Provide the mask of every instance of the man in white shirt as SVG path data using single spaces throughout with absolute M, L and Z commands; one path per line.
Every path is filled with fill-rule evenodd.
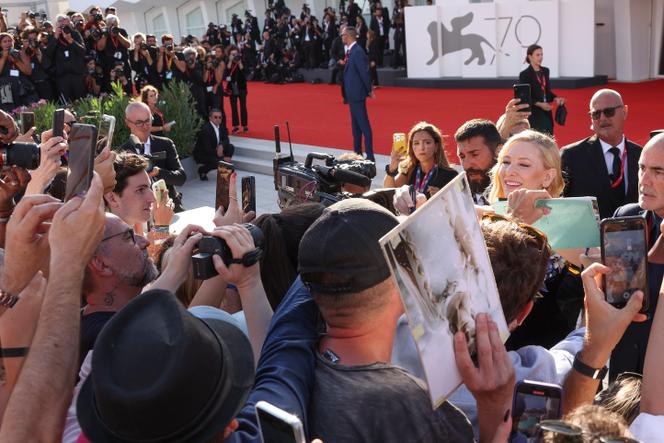
M 205 123 L 199 132 L 193 154 L 195 161 L 200 164 L 198 171 L 200 180 L 204 181 L 207 180 L 207 173 L 217 167 L 218 161 L 222 160 L 230 163 L 234 150 L 234 146 L 229 142 L 227 129 L 222 122 L 222 115 L 221 110 L 213 108 L 210 112 L 209 117 L 209 121 Z
M 603 89 L 596 92 L 591 99 L 589 114 L 594 135 L 588 138 L 564 147 L 561 152 L 562 167 L 567 183 L 564 192 L 564 197 L 581 196 L 593 196 L 597 198 L 601 218 L 611 217 L 617 208 L 628 203 L 635 203 L 638 199 L 638 163 L 642 147 L 626 139 L 623 132 L 624 124 L 628 114 L 628 106 L 624 104 L 621 96 L 616 90 Z

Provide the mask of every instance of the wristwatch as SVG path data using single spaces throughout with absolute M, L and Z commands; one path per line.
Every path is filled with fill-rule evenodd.
M 604 378 L 608 370 L 607 365 L 599 369 L 593 368 L 587 365 L 581 361 L 579 357 L 580 351 L 575 355 L 575 358 L 573 364 L 573 369 L 585 376 L 589 377 L 596 380 L 600 380 Z
M 17 296 L 13 295 L 8 292 L 4 290 L 0 289 L 0 307 L 11 308 L 13 308 L 16 303 L 17 303 L 19 299 Z
M 399 173 L 398 166 L 396 170 L 392 171 L 390 170 L 390 166 L 388 163 L 385 167 L 385 171 L 387 175 L 391 177 L 394 177 Z

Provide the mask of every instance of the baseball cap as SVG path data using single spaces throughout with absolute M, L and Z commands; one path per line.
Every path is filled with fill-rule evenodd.
M 305 285 L 315 292 L 331 294 L 336 293 L 350 293 L 359 292 L 372 287 L 388 278 L 390 274 L 390 269 L 381 250 L 379 239 L 398 225 L 398 219 L 385 208 L 369 200 L 356 198 L 343 200 L 325 209 L 319 219 L 311 225 L 304 235 L 299 246 L 298 263 L 298 270 Z
M 92 371 L 82 386 L 77 402 L 77 416 L 84 434 L 92 442 L 201 442 L 222 433 L 244 404 L 254 382 L 254 363 L 252 350 L 248 338 L 232 320 L 205 312 L 198 318 L 187 311 L 171 292 L 160 290 L 152 290 L 138 296 L 113 316 L 103 329 L 96 341 L 92 357 Z

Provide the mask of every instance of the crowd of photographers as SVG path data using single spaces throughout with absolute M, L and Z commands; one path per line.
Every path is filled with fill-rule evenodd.
M 114 7 L 92 7 L 87 13 L 73 12 L 59 15 L 50 21 L 44 13 L 23 12 L 17 25 L 10 27 L 3 12 L 0 18 L 0 108 L 9 111 L 41 99 L 69 103 L 81 97 L 112 92 L 112 85 L 118 81 L 127 94 L 134 96 L 147 84 L 160 89 L 173 79 L 183 80 L 189 84 L 202 116 L 207 117 L 207 109 L 213 107 L 223 109 L 222 96 L 236 97 L 242 110 L 246 112 L 246 79 L 262 80 L 275 83 L 302 81 L 302 76 L 297 74 L 297 68 L 332 68 L 335 72 L 343 68 L 345 54 L 339 31 L 347 25 L 358 27 L 358 42 L 369 54 L 373 73 L 384 61 L 384 53 L 393 53 L 393 67 L 405 66 L 405 40 L 403 8 L 409 4 L 404 0 L 396 4 L 392 12 L 378 1 L 371 2 L 371 18 L 367 24 L 359 6 L 352 0 L 345 6 L 343 0 L 338 13 L 333 7 L 326 8 L 320 21 L 305 3 L 299 15 L 286 7 L 282 0 L 269 4 L 262 22 L 249 11 L 244 13 L 244 21 L 235 13 L 229 25 L 216 25 L 211 22 L 203 36 L 185 36 L 178 42 L 168 33 L 159 37 L 138 33 L 131 35 L 122 27 Z

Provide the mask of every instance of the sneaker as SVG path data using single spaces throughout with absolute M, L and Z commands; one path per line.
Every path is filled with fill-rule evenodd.
M 243 128 L 243 132 L 248 132 L 249 130 L 248 126 L 244 126 Z
M 235 134 L 235 133 L 239 132 L 239 127 L 233 127 L 232 129 L 232 133 Z

